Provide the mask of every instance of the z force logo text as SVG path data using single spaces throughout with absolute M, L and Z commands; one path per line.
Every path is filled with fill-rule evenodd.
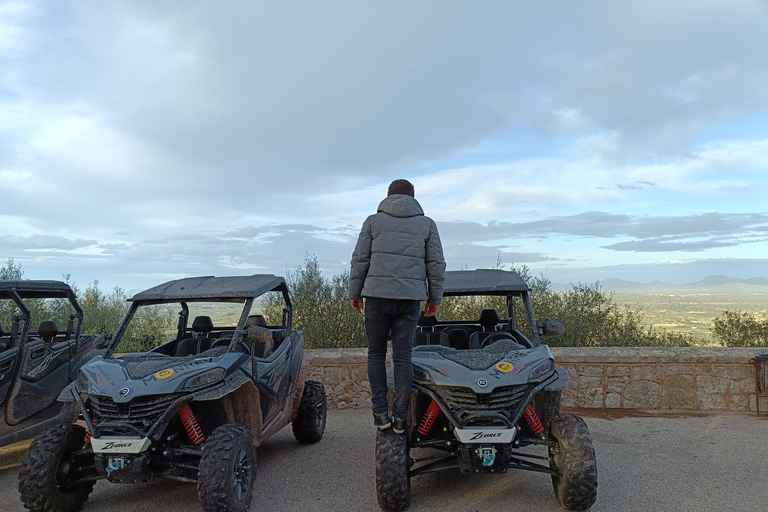
M 453 431 L 460 443 L 486 444 L 490 443 L 495 444 L 508 444 L 512 442 L 517 432 L 516 428 L 493 428 L 481 429 L 475 428 L 461 429 L 457 428 Z
M 470 441 L 482 440 L 489 439 L 497 439 L 502 437 L 502 434 L 499 432 L 495 433 L 485 432 L 474 432 L 469 440 Z

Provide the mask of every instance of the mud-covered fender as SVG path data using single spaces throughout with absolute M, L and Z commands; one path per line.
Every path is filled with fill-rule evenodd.
M 57 401 L 62 402 L 73 402 L 74 400 L 73 391 L 77 392 L 76 386 L 77 382 L 75 381 L 64 387 L 57 398 Z
M 262 437 L 263 421 L 260 396 L 259 390 L 249 378 L 240 381 L 239 387 L 232 384 L 193 394 L 192 400 L 197 402 L 208 401 L 220 401 L 224 409 L 228 422 L 241 424 L 250 431 L 256 446 L 258 446 Z
M 544 388 L 544 391 L 557 391 L 566 389 L 568 387 L 570 380 L 568 372 L 564 369 L 556 366 L 557 379 L 555 380 Z

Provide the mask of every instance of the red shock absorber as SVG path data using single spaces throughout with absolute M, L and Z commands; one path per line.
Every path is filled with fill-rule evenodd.
M 185 428 L 187 433 L 194 444 L 198 444 L 204 440 L 204 436 L 202 431 L 199 426 L 195 416 L 189 404 L 185 403 L 180 409 L 178 414 Z
M 532 406 L 529 404 L 526 408 L 523 415 L 524 415 L 525 419 L 533 433 L 537 435 L 543 432 L 543 427 L 538 416 Z
M 433 399 L 429 406 L 422 419 L 418 428 L 418 433 L 422 435 L 427 435 L 429 432 L 440 413 L 440 408 Z
M 84 440 L 86 444 L 90 444 L 91 442 L 91 433 L 90 429 L 86 429 L 85 440 Z M 92 422 L 93 426 L 96 426 L 96 419 L 94 418 L 93 417 Z

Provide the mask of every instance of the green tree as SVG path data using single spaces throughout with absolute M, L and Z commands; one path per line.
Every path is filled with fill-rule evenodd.
M 161 305 L 145 306 L 139 308 L 134 315 L 119 344 L 116 348 L 116 353 L 127 352 L 144 352 L 156 347 L 170 340 L 175 332 L 175 323 L 177 317 L 172 310 Z
M 298 266 L 294 271 L 287 271 L 286 276 L 293 308 L 293 327 L 303 331 L 306 348 L 366 347 L 363 315 L 355 313 L 350 307 L 348 298 L 349 280 L 348 272 L 328 278 L 323 276 L 316 256 L 307 254 L 303 265 Z M 282 296 L 270 295 L 264 299 L 262 305 L 269 324 L 279 324 L 284 306 Z
M 116 331 L 128 308 L 124 291 L 116 285 L 111 294 L 107 296 L 99 289 L 99 280 L 94 280 L 80 297 L 80 303 L 83 310 L 85 319 L 83 332 L 96 334 L 106 331 L 112 333 Z
M 0 300 L 0 323 L 5 331 L 10 331 L 13 321 L 14 316 L 19 313 L 17 306 L 13 300 L 5 299 L 7 300 Z M 9 258 L 7 262 L 0 268 L 0 280 L 18 281 L 23 279 L 23 271 L 20 265 L 17 264 L 13 258 Z
M 712 330 L 713 335 L 725 346 L 732 347 L 768 346 L 768 310 L 764 310 L 761 315 L 761 318 L 747 312 L 726 310 L 722 316 L 715 318 Z

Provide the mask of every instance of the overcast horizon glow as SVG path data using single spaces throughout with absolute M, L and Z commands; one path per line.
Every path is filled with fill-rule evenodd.
M 0 4 L 0 264 L 13 257 L 29 279 L 59 279 L 67 273 L 81 288 L 98 278 L 103 288 L 143 289 L 166 280 L 193 275 L 284 274 L 314 253 L 327 274 L 346 271 L 360 225 L 384 196 L 391 179 L 409 178 L 427 215 L 437 220 L 449 269 L 492 267 L 499 257 L 504 264 L 524 265 L 556 282 L 592 282 L 614 277 L 640 282 L 690 283 L 716 273 L 741 278 L 768 277 L 768 146 L 768 6 L 759 0 L 666 2 L 662 1 L 514 2 L 348 2 L 298 3 L 170 1 L 61 2 L 8 0 Z

